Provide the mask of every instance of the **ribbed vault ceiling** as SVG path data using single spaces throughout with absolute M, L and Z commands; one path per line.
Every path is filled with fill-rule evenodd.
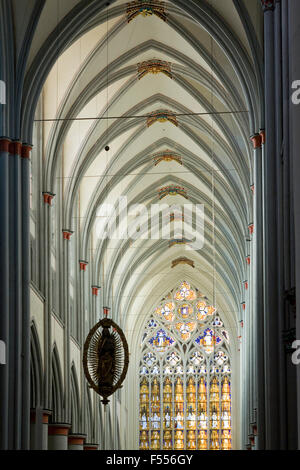
M 219 309 L 229 329 L 234 330 L 240 317 L 246 266 L 248 224 L 252 222 L 252 162 L 249 136 L 259 129 L 261 100 L 261 19 L 258 1 L 215 0 L 211 1 L 165 1 L 166 22 L 154 14 L 148 16 L 138 15 L 128 23 L 125 1 L 117 0 L 106 9 L 101 8 L 82 24 L 65 45 L 60 45 L 63 51 L 57 61 L 52 64 L 42 92 L 42 103 L 35 116 L 36 120 L 43 119 L 44 153 L 46 164 L 45 188 L 63 196 L 63 226 L 75 230 L 79 221 L 81 259 L 89 259 L 95 283 L 102 286 L 103 303 L 110 305 L 128 331 L 132 331 L 137 317 L 145 316 L 164 293 L 184 278 L 198 286 Z M 148 208 L 159 201 L 158 189 L 170 185 L 179 185 L 185 189 L 188 199 L 181 196 L 166 196 L 161 202 L 169 204 L 205 204 L 205 244 L 201 250 L 187 250 L 185 244 L 169 246 L 169 240 L 158 239 L 116 240 L 98 240 L 95 227 L 99 221 L 99 206 L 105 203 L 116 204 L 120 196 L 126 196 L 129 205 L 144 203 Z M 54 2 L 47 0 L 34 37 L 28 64 L 29 72 L 38 62 L 40 45 L 47 41 L 60 20 L 69 13 L 70 26 L 79 19 L 78 2 L 63 0 L 63 9 L 56 16 L 50 13 Z M 156 60 L 167 62 L 168 72 L 142 74 L 138 64 Z M 169 120 L 148 125 L 147 115 L 159 111 L 175 115 L 176 123 Z M 185 256 L 194 262 L 194 267 L 180 264 L 172 269 L 171 261 Z M 155 159 L 167 154 L 175 156 L 180 160 L 162 161 L 157 164 Z

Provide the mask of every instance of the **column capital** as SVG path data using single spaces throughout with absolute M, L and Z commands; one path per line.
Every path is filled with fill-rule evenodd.
M 80 270 L 82 271 L 86 271 L 86 266 L 88 265 L 88 261 L 83 260 L 79 260 Z
M 63 237 L 64 240 L 68 240 L 69 241 L 71 237 L 71 236 L 74 232 L 70 230 L 66 229 L 62 229 Z
M 48 429 L 48 434 L 53 436 L 55 435 L 68 436 L 71 425 L 67 423 L 50 423 Z
M 250 234 L 251 236 L 254 232 L 254 223 L 252 223 L 248 224 L 249 235 Z
M 42 423 L 44 424 L 48 424 L 49 422 L 49 416 L 53 413 L 51 412 L 53 411 L 44 409 L 43 411 L 42 409 Z M 34 408 L 30 410 L 30 420 L 33 424 L 34 423 L 36 422 L 36 418 L 37 410 Z
M 250 422 L 250 425 L 252 429 L 253 435 L 256 436 L 257 436 L 257 424 L 256 422 L 252 422 L 251 424 Z
M 1 137 L 0 140 L 0 152 L 6 152 L 12 155 L 17 155 L 22 157 L 23 158 L 29 158 L 30 154 L 30 152 L 32 149 L 32 145 L 25 143 L 23 144 L 22 142 L 10 139 L 5 137 Z
M 30 409 L 30 421 L 31 423 L 35 423 L 36 421 L 36 409 Z
M 261 148 L 262 142 L 262 138 L 260 134 L 256 133 L 250 137 L 251 142 L 252 140 L 253 148 L 256 149 Z
M 262 8 L 264 12 L 272 10 L 274 10 L 276 1 L 274 0 L 261 0 L 261 2 Z
M 1 137 L 0 140 L 0 152 L 7 152 L 8 154 L 9 150 L 9 146 L 11 142 L 11 140 L 7 138 L 3 137 Z
M 32 145 L 24 144 L 22 146 L 21 153 L 21 157 L 27 159 L 29 159 L 31 150 L 32 150 Z
M 50 207 L 52 204 L 52 200 L 55 196 L 55 194 L 51 192 L 45 191 L 43 192 L 42 192 L 44 200 L 44 203 L 49 205 Z
M 98 294 L 98 292 L 100 288 L 100 286 L 94 285 L 91 286 L 92 290 L 92 295 L 97 296 Z

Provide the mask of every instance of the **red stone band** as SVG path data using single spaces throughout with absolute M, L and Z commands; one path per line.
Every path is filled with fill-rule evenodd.
M 260 134 L 256 134 L 249 138 L 251 139 L 249 140 L 251 140 L 253 144 L 253 148 L 256 149 L 260 148 L 262 144 L 262 138 Z
M 65 426 L 66 425 L 59 426 L 53 425 L 49 425 L 48 432 L 49 435 L 55 435 L 68 436 L 69 431 L 69 427 Z
M 275 6 L 275 0 L 261 0 L 262 7 L 264 12 L 271 10 L 274 10 Z
M 92 286 L 92 295 L 97 296 L 98 296 L 98 292 L 100 288 L 99 286 Z
M 54 197 L 56 195 L 50 192 L 43 192 L 44 203 L 47 204 L 51 206 L 52 204 L 52 200 Z
M 73 231 L 67 230 L 62 230 L 63 235 L 63 239 L 66 240 L 70 241 L 71 236 L 73 233 Z
M 86 267 L 88 264 L 88 262 L 86 261 L 79 261 L 80 266 L 80 270 L 82 271 L 86 271 Z
M 0 140 L 0 152 L 6 152 L 12 155 L 17 155 L 22 157 L 23 158 L 29 158 L 30 154 L 31 149 L 32 151 L 32 146 L 25 144 L 20 143 L 22 142 L 16 141 L 12 141 L 8 139 L 4 138 Z
M 69 436 L 68 439 L 69 445 L 83 445 L 84 443 L 85 438 L 83 437 L 73 436 Z
M 98 450 L 98 446 L 96 443 L 95 445 L 91 444 L 88 444 L 84 445 L 84 450 Z

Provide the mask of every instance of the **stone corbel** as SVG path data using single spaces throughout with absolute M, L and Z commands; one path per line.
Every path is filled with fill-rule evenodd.
M 66 240 L 70 241 L 71 236 L 74 232 L 70 230 L 66 229 L 63 229 L 62 231 L 63 235 L 63 239 Z
M 79 260 L 80 270 L 82 271 L 86 271 L 86 267 L 88 264 L 88 262 L 84 260 Z
M 100 288 L 100 286 L 94 285 L 92 287 L 91 285 L 92 291 L 92 295 L 94 296 L 98 296 L 98 292 Z
M 43 194 L 44 202 L 44 203 L 49 205 L 50 206 L 52 205 L 52 201 L 55 196 L 55 194 L 51 192 L 46 191 L 41 194 Z

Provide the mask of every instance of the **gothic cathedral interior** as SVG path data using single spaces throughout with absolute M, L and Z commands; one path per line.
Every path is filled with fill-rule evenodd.
M 0 0 L 0 449 L 9 450 L 247 450 L 300 449 L 300 320 L 299 316 L 300 288 L 300 131 L 300 0 Z M 112 329 L 90 341 L 96 352 L 88 357 L 95 361 L 94 376 L 105 389 L 111 382 L 113 391 L 106 404 L 99 395 L 100 385 L 90 386 L 83 359 L 93 327 L 102 319 L 111 320 Z M 110 353 L 117 343 L 119 348 L 114 359 Z M 126 375 L 117 363 L 126 361 Z M 128 359 L 121 347 L 128 344 Z

